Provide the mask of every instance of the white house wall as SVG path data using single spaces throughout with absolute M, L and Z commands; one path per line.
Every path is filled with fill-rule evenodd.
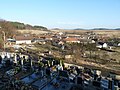
M 16 44 L 31 44 L 31 40 L 19 40 L 21 41 L 16 41 Z
M 120 46 L 120 43 L 117 45 Z
M 80 41 L 65 41 L 68 43 L 80 43 Z
M 102 45 L 99 45 L 95 47 L 102 48 Z
M 107 48 L 107 44 L 105 42 L 103 45 L 103 48 Z

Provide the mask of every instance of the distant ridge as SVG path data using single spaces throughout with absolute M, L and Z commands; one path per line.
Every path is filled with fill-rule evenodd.
M 99 28 L 87 29 L 80 28 L 77 28 L 73 30 L 120 30 L 120 28 L 113 29 L 105 28 Z
M 59 28 L 54 28 L 51 30 L 62 30 Z
M 85 30 L 87 29 L 79 28 L 77 28 L 75 29 L 73 30 Z
M 95 28 L 91 30 L 120 30 L 120 28 L 113 29 L 107 28 Z
M 93 29 L 91 30 L 110 30 L 112 29 L 104 28 L 95 28 Z
M 1 18 L 0 17 L 0 21 L 7 21 L 5 20 Z
M 115 30 L 120 30 L 120 28 L 116 28 Z

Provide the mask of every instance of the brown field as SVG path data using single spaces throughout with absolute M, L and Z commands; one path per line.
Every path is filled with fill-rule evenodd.
M 115 37 L 120 38 L 120 30 L 51 30 L 47 31 L 35 30 L 17 30 L 23 34 L 24 33 L 37 34 L 35 35 L 41 34 L 45 34 L 51 32 L 61 32 L 75 34 L 83 34 L 87 32 L 93 32 L 97 34 L 106 35 L 110 37 L 114 37 L 117 38 Z
M 52 30 L 48 31 L 34 30 L 17 30 L 22 33 L 26 33 L 37 34 L 38 35 L 39 34 L 43 34 L 51 32 L 64 32 L 69 33 L 82 34 L 88 32 L 93 32 L 97 34 L 106 35 L 116 37 L 120 37 L 120 30 Z
M 19 30 L 17 31 L 23 34 L 24 33 L 36 34 L 36 35 L 40 34 L 44 34 L 49 32 L 48 31 L 36 30 Z
M 107 34 L 111 36 L 111 35 L 115 36 L 113 35 L 120 37 L 120 30 L 96 30 L 92 31 L 95 32 L 97 34 Z
M 93 32 L 97 34 L 102 34 L 103 35 L 108 34 L 106 35 L 111 36 L 120 37 L 120 30 L 50 30 L 52 31 L 56 32 L 54 31 L 59 32 L 61 32 L 74 33 L 80 34 L 88 32 Z

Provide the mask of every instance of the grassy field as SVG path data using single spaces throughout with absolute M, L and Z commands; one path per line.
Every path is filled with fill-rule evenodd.
M 39 34 L 43 34 L 48 33 L 48 31 L 36 30 L 19 30 L 17 31 L 23 34 L 26 33 L 34 34 L 38 35 Z
M 17 30 L 22 33 L 26 33 L 37 34 L 38 35 L 39 34 L 43 34 L 51 32 L 62 32 L 73 33 L 80 34 L 88 32 L 92 32 L 91 31 L 97 34 L 104 34 L 102 35 L 107 34 L 109 36 L 111 36 L 120 37 L 120 30 L 66 30 L 62 29 L 64 30 L 52 30 L 48 31 L 34 30 Z
M 92 32 L 95 32 L 97 34 L 106 34 L 110 36 L 120 37 L 120 30 L 95 30 Z
M 94 32 L 94 33 L 103 35 L 108 34 L 106 35 L 111 36 L 120 37 L 120 30 L 50 30 L 54 32 L 59 32 L 57 31 L 62 32 L 73 33 L 80 34 L 88 32 Z

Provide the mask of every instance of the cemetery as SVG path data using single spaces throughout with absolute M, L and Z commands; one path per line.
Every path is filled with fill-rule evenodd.
M 91 69 L 74 65 L 68 64 L 66 64 L 59 60 L 55 60 L 55 58 L 47 56 L 43 57 L 42 57 L 38 60 L 34 61 L 30 55 L 25 55 L 17 53 L 9 53 L 5 52 L 7 53 L 1 53 L 0 58 L 0 89 L 3 90 L 12 90 L 13 87 L 16 90 L 24 90 L 23 88 L 27 88 L 25 90 L 97 90 L 95 89 L 102 90 L 109 90 L 107 89 L 113 90 L 113 88 L 119 88 L 120 86 L 120 82 L 114 78 L 113 73 L 111 74 L 107 77 L 105 77 L 101 75 L 101 71 L 96 69 Z M 119 79 L 119 75 L 115 76 Z

